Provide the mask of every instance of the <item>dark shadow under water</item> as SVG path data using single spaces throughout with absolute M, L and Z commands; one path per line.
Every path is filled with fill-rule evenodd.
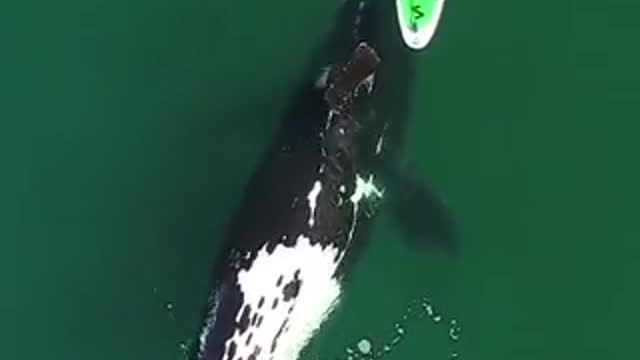
M 416 59 L 422 56 L 428 56 L 428 48 L 418 52 L 408 49 L 402 41 L 395 11 L 395 1 L 371 0 L 372 18 L 376 19 L 375 28 L 377 40 L 376 44 L 383 59 L 376 76 L 375 106 L 377 122 L 385 127 L 383 152 L 373 165 L 377 174 L 379 174 L 386 189 L 386 194 L 382 211 L 389 211 L 391 217 L 403 236 L 403 240 L 413 249 L 439 249 L 452 256 L 458 253 L 458 244 L 454 219 L 443 198 L 419 177 L 411 173 L 402 165 L 406 163 L 403 150 L 405 145 L 406 133 L 411 116 L 416 74 Z M 430 121 L 428 113 L 417 121 Z

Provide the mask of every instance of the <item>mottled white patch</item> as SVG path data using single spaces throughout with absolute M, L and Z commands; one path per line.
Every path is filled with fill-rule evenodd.
M 249 346 L 245 345 L 246 334 L 241 337 L 238 331 L 226 342 L 224 360 L 229 360 L 227 350 L 232 340 L 236 343 L 236 358 L 241 357 L 246 360 L 258 345 L 262 349 L 257 359 L 289 360 L 298 358 L 299 353 L 337 304 L 340 292 L 340 284 L 335 275 L 338 264 L 335 260 L 339 250 L 330 246 L 323 248 L 318 244 L 312 245 L 309 238 L 302 234 L 297 237 L 295 246 L 289 247 L 280 244 L 275 247 L 272 253 L 267 252 L 266 246 L 260 249 L 251 267 L 238 273 L 238 284 L 244 296 L 244 302 L 235 318 L 239 320 L 244 304 L 250 304 L 252 312 L 257 310 L 260 299 L 264 296 L 265 302 L 259 312 L 264 317 L 260 327 L 249 326 L 247 332 L 253 333 L 252 340 Z M 299 269 L 299 278 L 302 282 L 297 296 L 288 302 L 283 301 L 282 287 L 293 278 L 293 274 Z M 282 325 L 288 317 L 288 324 L 277 340 L 277 345 L 273 354 L 270 353 L 273 341 Z M 276 287 L 277 280 L 281 275 L 285 277 L 282 286 Z M 275 298 L 279 299 L 278 305 L 272 310 L 272 303 Z M 296 304 L 291 313 L 288 312 L 292 304 Z
M 310 212 L 308 222 L 309 226 L 313 228 L 315 221 L 315 212 L 317 205 L 317 198 L 320 193 L 322 189 L 322 183 L 317 179 L 314 183 L 312 190 L 308 193 L 307 199 L 309 203 Z

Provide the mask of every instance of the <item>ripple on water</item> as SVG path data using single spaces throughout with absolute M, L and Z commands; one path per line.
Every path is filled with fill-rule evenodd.
M 392 353 L 395 348 L 400 345 L 403 339 L 410 333 L 407 329 L 424 319 L 430 319 L 433 326 L 441 326 L 448 323 L 447 332 L 449 341 L 453 344 L 452 349 L 448 355 L 448 360 L 457 360 L 460 356 L 455 347 L 460 339 L 462 330 L 457 319 L 453 318 L 447 320 L 447 317 L 438 312 L 426 297 L 412 301 L 408 304 L 399 321 L 393 323 L 394 333 L 388 341 L 379 343 L 368 337 L 362 337 L 353 345 L 346 347 L 344 360 L 378 360 Z M 190 349 L 195 345 L 193 339 L 189 339 L 180 343 L 179 346 L 182 354 L 181 359 L 186 359 Z
M 350 346 L 346 348 L 347 357 L 344 360 L 376 360 L 388 355 L 397 347 L 408 334 L 408 328 L 423 319 L 430 319 L 432 324 L 436 326 L 441 326 L 448 323 L 447 333 L 449 341 L 455 344 L 459 341 L 460 337 L 461 329 L 457 320 L 453 318 L 447 321 L 446 317 L 437 311 L 426 296 L 412 301 L 407 306 L 399 321 L 393 323 L 394 334 L 388 341 L 379 343 L 379 345 L 374 345 L 374 340 L 362 336 L 355 346 Z M 459 353 L 454 348 L 449 354 L 448 358 L 452 360 L 459 358 Z

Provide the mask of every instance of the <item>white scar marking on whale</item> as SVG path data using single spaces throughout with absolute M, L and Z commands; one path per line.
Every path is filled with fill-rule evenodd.
M 359 208 L 359 204 L 362 199 L 367 199 L 373 196 L 379 198 L 380 198 L 384 195 L 384 191 L 377 188 L 373 183 L 373 174 L 370 174 L 368 180 L 366 181 L 358 174 L 356 174 L 356 186 L 354 191 L 350 197 L 350 200 L 353 204 L 353 218 L 347 241 L 347 248 L 349 247 L 354 235 L 357 223 L 357 219 Z M 341 261 L 346 252 L 346 251 L 339 255 L 341 256 L 337 261 Z
M 320 181 L 316 180 L 311 191 L 309 193 L 307 197 L 309 204 L 310 212 L 308 222 L 309 226 L 312 227 L 314 226 L 315 218 L 315 212 L 317 204 L 317 198 L 319 194 L 322 189 L 322 185 Z
M 326 122 L 325 123 L 325 131 L 329 129 L 331 124 L 331 121 L 336 114 L 335 110 L 331 109 L 330 109 L 328 113 Z
M 255 359 L 289 360 L 298 358 L 300 352 L 330 314 L 338 303 L 341 290 L 339 280 L 335 275 L 339 263 L 336 259 L 339 249 L 332 246 L 323 247 L 318 243 L 312 245 L 309 238 L 302 234 L 297 237 L 295 245 L 289 247 L 278 243 L 270 254 L 265 246 L 260 249 L 251 267 L 238 273 L 238 284 L 245 300 L 235 315 L 236 320 L 240 319 L 244 305 L 250 305 L 252 313 L 258 312 L 264 317 L 260 327 L 250 326 L 242 336 L 237 329 L 232 337 L 226 341 L 223 360 L 248 359 L 258 346 L 261 350 Z M 288 302 L 283 300 L 283 286 L 291 280 L 298 269 L 301 282 L 297 296 Z M 273 342 L 286 319 L 287 324 L 278 338 L 274 353 L 270 353 Z M 237 345 L 234 359 L 229 358 L 228 349 L 232 341 Z M 253 333 L 250 345 L 246 346 L 246 340 L 249 333 Z M 284 279 L 280 287 L 275 286 L 281 275 Z M 264 296 L 264 306 L 258 310 L 258 304 Z M 277 307 L 272 308 L 273 299 L 279 299 Z M 291 305 L 295 305 L 290 313 Z
M 373 174 L 370 174 L 368 179 L 365 181 L 360 175 L 356 175 L 356 186 L 354 192 L 349 199 L 356 205 L 364 198 L 369 198 L 372 196 L 379 197 L 383 197 L 383 190 L 378 189 L 373 183 Z
M 376 145 L 375 154 L 377 155 L 381 153 L 384 139 L 384 135 L 380 136 Z
M 363 80 L 356 86 L 356 94 L 359 94 L 360 90 L 360 89 L 364 87 L 367 93 L 367 94 L 371 94 L 372 91 L 374 86 L 375 80 L 375 73 L 372 73 L 372 74 L 368 76 Z

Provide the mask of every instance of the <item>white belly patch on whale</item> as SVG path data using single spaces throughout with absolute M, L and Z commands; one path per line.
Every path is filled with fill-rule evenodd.
M 267 250 L 267 244 L 258 250 L 255 258 L 249 268 L 239 270 L 237 277 L 237 284 L 243 296 L 243 301 L 234 317 L 238 327 L 226 342 L 222 360 L 288 360 L 297 359 L 300 352 L 307 344 L 338 303 L 341 291 L 340 280 L 335 274 L 347 250 L 330 244 L 311 243 L 310 238 L 303 233 L 298 235 L 293 245 L 278 244 L 273 249 Z M 353 216 L 347 240 L 347 249 L 353 237 L 356 227 L 360 201 L 372 197 L 382 197 L 382 192 L 373 185 L 373 175 L 366 181 L 357 174 L 355 188 L 349 199 L 353 207 Z M 322 190 L 322 184 L 318 179 L 313 184 L 307 197 L 310 211 L 309 226 L 313 228 L 318 195 Z
M 223 360 L 256 360 L 260 359 L 273 360 L 295 359 L 336 305 L 340 294 L 340 284 L 338 279 L 334 277 L 338 264 L 336 260 L 338 249 L 329 245 L 324 248 L 319 244 L 312 245 L 309 238 L 303 235 L 299 235 L 294 246 L 277 245 L 271 253 L 266 250 L 266 246 L 260 249 L 251 267 L 238 273 L 238 284 L 244 296 L 244 301 L 235 319 L 240 324 L 243 316 L 250 321 L 244 333 L 237 329 L 231 338 L 226 342 Z

